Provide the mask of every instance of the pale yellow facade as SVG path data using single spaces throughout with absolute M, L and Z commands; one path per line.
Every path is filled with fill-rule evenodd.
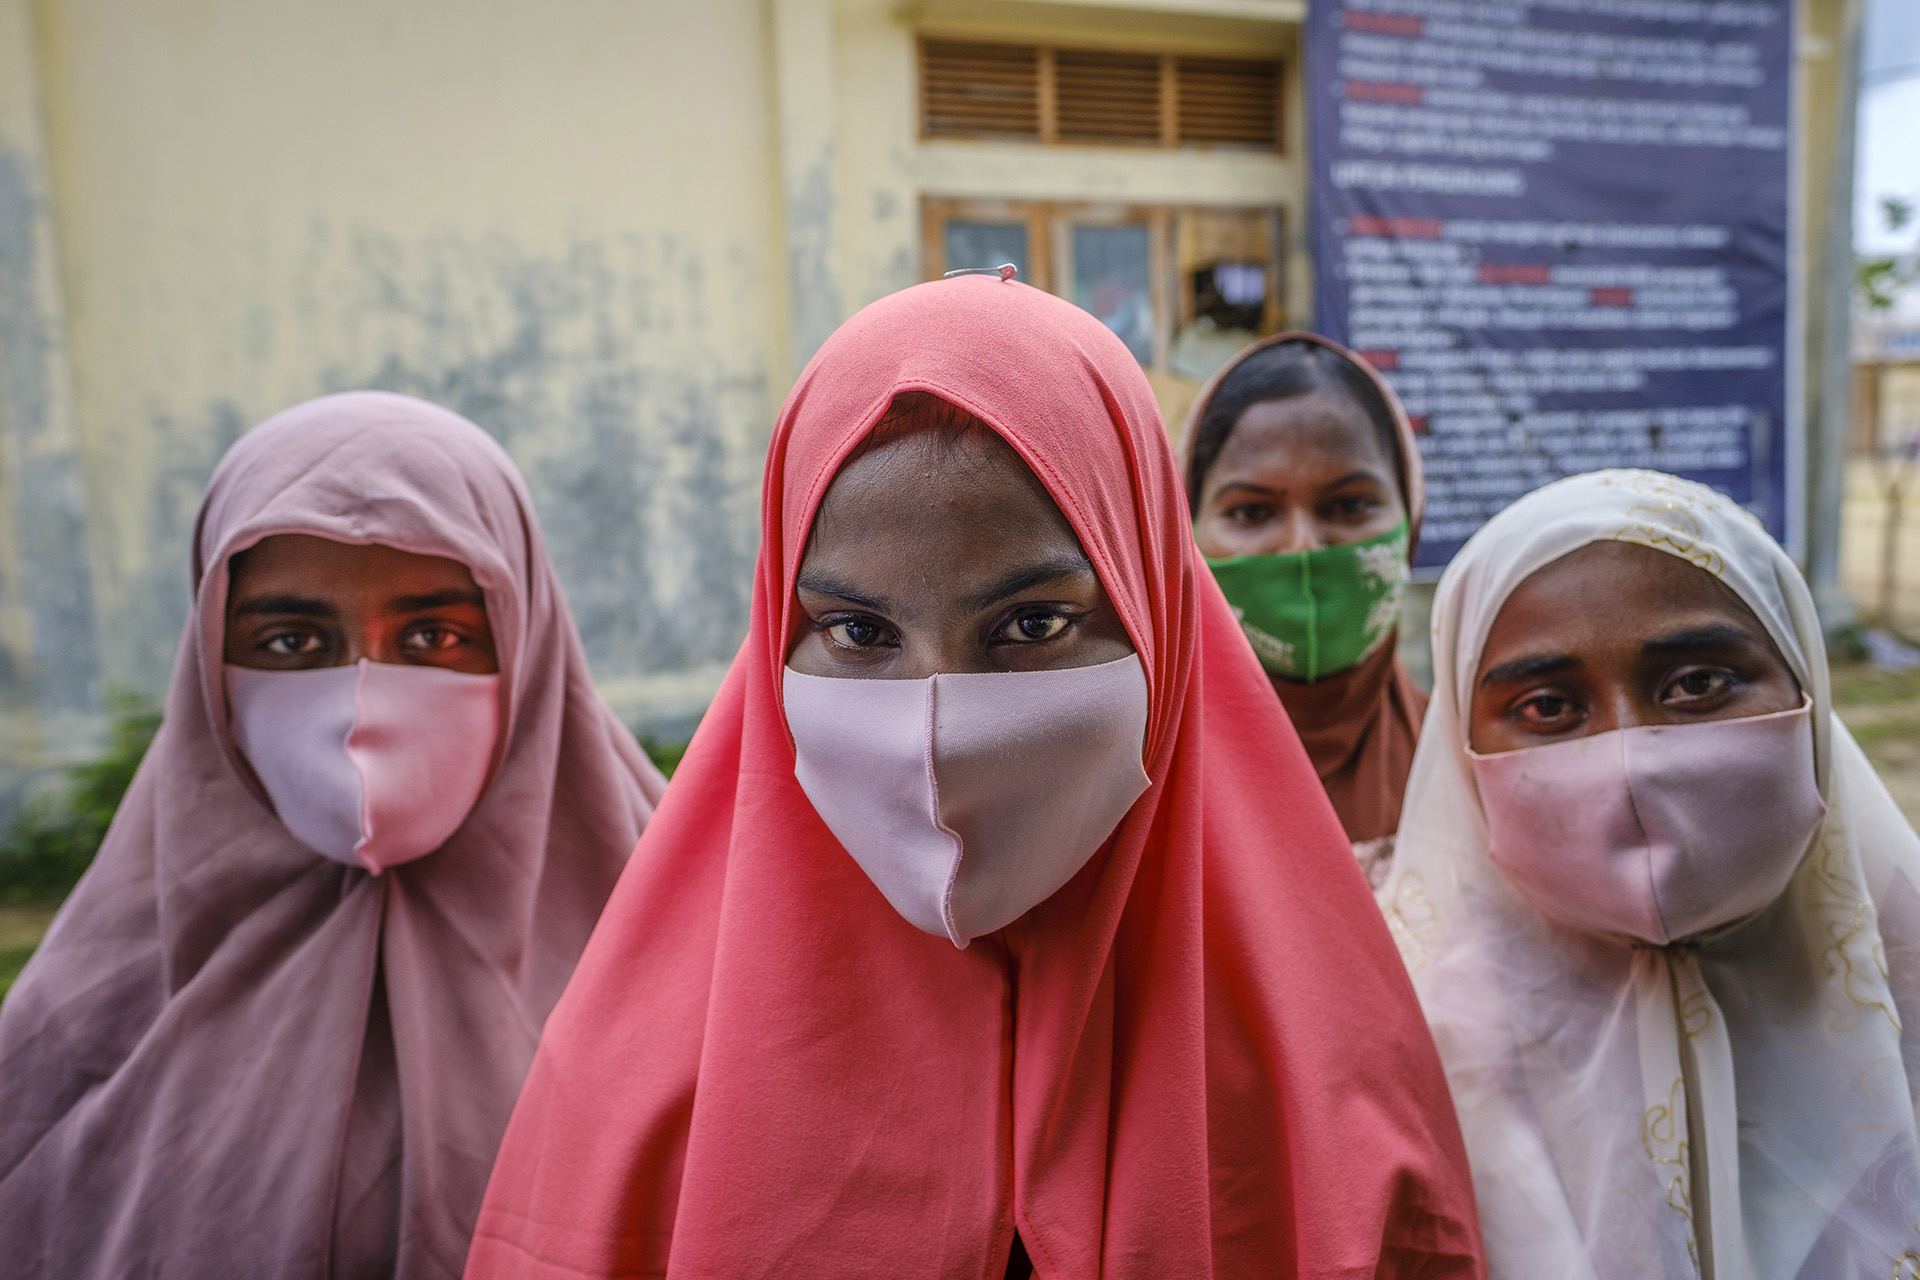
M 466 413 L 502 439 L 528 477 L 602 687 L 634 722 L 671 728 L 705 703 L 745 628 L 764 441 L 798 365 L 852 309 L 921 278 L 923 196 L 1254 205 L 1299 202 L 1298 138 L 1280 154 L 921 142 L 915 109 L 916 39 L 922 30 L 1104 47 L 1271 54 L 1292 48 L 1300 8 L 1289 0 L 1143 5 L 1026 4 L 900 6 L 880 0 L 566 0 L 550 4 L 342 1 L 316 6 L 245 0 L 0 0 L 0 157 L 18 178 L 0 279 L 32 285 L 3 309 L 5 488 L 0 504 L 0 643 L 8 660 L 6 753 L 17 768 L 79 748 L 106 687 L 163 689 L 188 603 L 188 534 L 204 479 L 234 436 L 280 408 L 328 391 L 375 385 L 420 394 Z
M 328 0 L 0 0 L 0 700 L 5 770 L 31 769 L 85 749 L 106 689 L 163 690 L 188 604 L 188 538 L 203 483 L 227 444 L 272 412 L 326 391 L 377 386 L 416 393 L 467 414 L 503 441 L 528 477 L 601 687 L 635 725 L 669 734 L 699 713 L 745 629 L 765 440 L 797 368 L 852 310 L 927 274 L 927 201 L 1050 202 L 1095 214 L 1106 205 L 1279 210 L 1279 289 L 1289 321 L 1310 315 L 1299 38 L 1305 0 L 461 0 Z M 1279 148 L 1099 147 L 923 139 L 917 109 L 917 41 L 924 36 L 1281 60 L 1283 134 Z M 1823 60 L 1817 27 L 1841 12 L 1841 0 L 1807 0 L 1805 58 Z M 1195 385 L 1157 368 L 1155 386 L 1176 418 Z M 1816 146 L 1803 169 L 1811 191 L 1821 189 Z

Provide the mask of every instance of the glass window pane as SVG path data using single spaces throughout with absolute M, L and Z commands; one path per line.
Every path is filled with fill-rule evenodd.
M 1123 340 L 1138 360 L 1145 365 L 1152 358 L 1153 320 L 1150 284 L 1149 232 L 1146 226 L 1093 227 L 1080 226 L 1073 228 L 1073 301 L 1094 314 Z
M 945 228 L 945 247 L 946 271 L 968 268 L 995 268 L 1010 262 L 1016 266 L 1019 279 L 1032 282 L 1028 264 L 1027 228 L 1023 223 L 998 223 L 949 221 Z

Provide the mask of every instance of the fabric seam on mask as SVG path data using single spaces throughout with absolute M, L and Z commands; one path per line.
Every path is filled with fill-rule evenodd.
M 360 783 L 360 815 L 361 834 L 352 851 L 360 866 L 374 875 L 379 875 L 378 869 L 367 860 L 364 851 L 372 836 L 371 807 L 369 779 L 361 760 L 354 752 L 355 739 L 361 729 L 364 712 L 364 697 L 370 666 L 369 660 L 362 658 L 358 664 L 359 670 L 355 685 L 354 700 L 354 718 L 343 743 L 343 748 L 353 766 Z
M 1628 737 L 1640 726 L 1631 726 L 1620 731 L 1620 768 L 1631 810 L 1640 833 L 1645 876 L 1655 919 L 1666 942 L 1673 941 L 1670 927 L 1665 919 L 1658 893 L 1657 883 L 1652 865 L 1653 855 L 1652 843 L 1645 822 L 1640 813 L 1634 790 L 1632 772 L 1628 765 Z
M 1301 558 L 1302 584 L 1302 593 L 1306 606 L 1308 624 L 1306 629 L 1307 649 L 1307 682 L 1312 683 L 1317 681 L 1319 673 L 1318 615 L 1317 602 L 1314 592 L 1311 568 L 1312 559 L 1310 553 Z
M 924 761 L 934 827 L 953 841 L 953 852 L 941 898 L 942 921 L 950 941 L 959 949 L 965 949 L 971 940 L 958 937 L 952 910 L 952 897 L 961 863 L 963 845 L 957 833 L 943 822 L 940 813 L 940 795 L 934 755 L 934 735 L 936 715 L 936 702 L 939 677 L 937 673 L 927 679 Z

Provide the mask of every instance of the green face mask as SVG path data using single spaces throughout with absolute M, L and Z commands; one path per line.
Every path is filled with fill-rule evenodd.
M 1389 532 L 1368 540 L 1297 553 L 1244 555 L 1207 560 L 1265 670 L 1283 678 L 1310 682 L 1355 666 L 1375 651 L 1395 629 L 1408 577 L 1408 524 L 1404 520 Z

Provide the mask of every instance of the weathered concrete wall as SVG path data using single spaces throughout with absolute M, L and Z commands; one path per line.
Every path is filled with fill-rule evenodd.
M 100 688 L 93 595 L 79 454 L 76 446 L 57 240 L 51 211 L 49 162 L 31 22 L 25 0 L 0 0 L 0 781 L 23 762 L 65 757 L 85 748 Z
M 671 720 L 699 706 L 744 632 L 764 443 L 785 362 L 780 318 L 764 6 L 752 0 L 557 0 L 553 3 L 340 0 L 324 5 L 257 4 L 254 0 L 46 0 L 34 13 L 71 337 L 102 666 L 108 679 L 151 692 L 164 686 L 187 605 L 187 540 L 203 482 L 238 433 L 280 408 L 325 391 L 374 386 L 419 394 L 467 414 L 507 445 L 529 480 L 598 678 L 632 717 Z
M 46 729 L 61 713 L 83 726 L 110 684 L 155 694 L 165 686 L 187 604 L 187 540 L 206 476 L 238 434 L 280 408 L 331 390 L 379 386 L 421 395 L 464 412 L 504 442 L 528 476 L 601 687 L 635 724 L 672 733 L 703 706 L 745 628 L 764 440 L 790 377 L 852 309 L 921 278 L 921 196 L 1299 205 L 1299 131 L 1285 156 L 920 143 L 915 124 L 914 31 L 1229 53 L 1286 49 L 1295 0 L 1191 0 L 1110 8 L 1026 0 L 714 0 L 348 1 L 306 7 L 244 0 L 0 0 L 0 703 L 9 713 L 5 770 L 55 762 Z
M 187 606 L 187 538 L 206 475 L 238 433 L 281 408 L 325 391 L 372 386 L 415 392 L 464 412 L 505 442 L 529 478 L 599 683 L 630 721 L 666 734 L 686 726 L 711 693 L 745 626 L 765 440 L 788 381 L 834 325 L 860 305 L 921 278 L 923 197 L 1288 208 L 1288 309 L 1309 314 L 1298 0 L 416 0 L 291 5 L 246 0 L 0 0 L 0 819 L 9 775 L 76 750 L 107 686 L 163 689 Z M 1288 141 L 1280 154 L 921 141 L 914 112 L 917 33 L 1287 59 Z M 1834 80 L 1825 67 L 1852 0 L 1807 0 L 1803 49 L 1803 183 L 1823 192 Z M 1804 243 L 1824 244 L 1821 201 L 1807 197 Z M 1155 375 L 1165 406 L 1182 393 Z

